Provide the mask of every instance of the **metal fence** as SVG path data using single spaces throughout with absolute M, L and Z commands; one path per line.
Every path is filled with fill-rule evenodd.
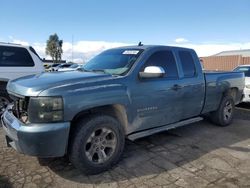
M 233 55 L 231 56 L 217 56 L 201 57 L 202 63 L 205 70 L 213 70 L 224 71 L 228 71 L 232 70 L 239 65 L 248 64 L 250 64 L 250 57 L 243 57 L 240 55 Z

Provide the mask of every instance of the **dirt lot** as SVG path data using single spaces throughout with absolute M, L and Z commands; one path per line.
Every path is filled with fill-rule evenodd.
M 208 122 L 204 121 L 187 126 L 138 140 L 134 142 L 127 141 L 125 151 L 122 159 L 119 164 L 107 172 L 93 176 L 85 176 L 68 162 L 66 158 L 48 159 L 39 159 L 19 154 L 12 149 L 5 146 L 4 137 L 2 129 L 0 127 L 0 187 L 70 187 L 193 187 L 250 187 L 250 110 L 237 110 L 237 118 L 230 127 L 222 128 L 214 126 Z

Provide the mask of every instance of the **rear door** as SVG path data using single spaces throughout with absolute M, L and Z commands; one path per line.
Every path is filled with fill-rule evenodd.
M 180 90 L 182 98 L 181 97 L 182 105 L 182 118 L 180 119 L 185 119 L 193 117 L 200 115 L 203 106 L 205 94 L 205 84 L 204 77 L 198 58 L 192 50 L 184 49 L 178 49 L 180 50 L 176 50 L 176 55 L 179 61 L 180 73 L 181 88 Z
M 4 46 L 0 46 L 0 71 L 1 73 L 0 78 L 10 79 L 14 79 L 19 77 L 24 76 L 35 73 L 35 64 L 30 54 L 27 49 L 22 47 Z

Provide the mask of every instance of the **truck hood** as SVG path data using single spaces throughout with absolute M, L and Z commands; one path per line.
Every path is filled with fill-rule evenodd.
M 63 72 L 47 73 L 43 73 L 36 75 L 32 75 L 24 77 L 10 81 L 9 82 L 7 86 L 7 89 L 10 94 L 16 94 L 22 96 L 37 96 L 43 91 L 47 89 L 59 86 L 73 84 L 81 82 L 82 83 L 88 83 L 107 80 L 108 79 L 112 79 L 112 76 L 107 74 L 95 73 L 89 72 L 71 71 L 69 72 Z

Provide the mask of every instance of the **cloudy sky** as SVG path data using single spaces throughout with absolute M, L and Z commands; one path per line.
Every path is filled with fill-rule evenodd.
M 9 0 L 0 2 L 0 41 L 5 42 L 12 42 L 27 45 L 32 45 L 42 58 L 46 57 L 45 52 L 46 41 L 50 34 L 57 33 L 60 38 L 64 41 L 63 46 L 63 58 L 69 61 L 81 62 L 86 61 L 94 55 L 106 49 L 114 47 L 135 44 L 141 41 L 145 44 L 151 44 L 174 45 L 193 48 L 197 51 L 199 56 L 208 56 L 225 50 L 246 49 L 250 49 L 250 26 L 249 22 L 250 14 L 250 0 L 241 0 L 237 1 L 233 0 L 190 0 L 186 1 L 182 0 L 156 0 L 152 1 L 142 0 L 84 0 L 60 1 L 46 0 L 40 1 L 28 0 L 24 1 L 16 0 Z

